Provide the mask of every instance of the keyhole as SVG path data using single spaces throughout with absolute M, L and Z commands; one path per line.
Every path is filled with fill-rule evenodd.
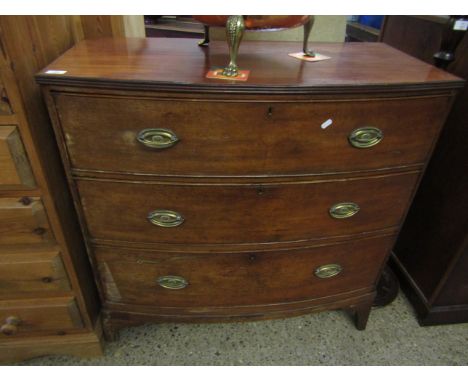
M 270 119 L 271 118 L 273 114 L 273 107 L 271 106 L 268 107 L 267 115 Z

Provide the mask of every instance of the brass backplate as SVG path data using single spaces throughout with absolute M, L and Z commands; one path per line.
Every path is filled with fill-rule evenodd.
M 375 127 L 365 126 L 367 127 L 361 127 L 356 129 L 352 131 L 348 138 L 350 143 L 353 147 L 360 148 L 368 148 L 377 145 L 383 138 L 383 134 L 381 130 Z
M 360 209 L 359 205 L 353 202 L 342 202 L 334 205 L 329 209 L 329 213 L 333 218 L 338 219 L 344 219 L 349 218 L 353 216 L 357 213 L 358 213 Z
M 162 287 L 167 289 L 171 289 L 175 290 L 182 289 L 188 286 L 188 282 L 182 277 L 180 276 L 176 276 L 168 275 L 166 276 L 162 276 L 157 279 L 157 283 Z
M 157 128 L 153 128 L 140 131 L 137 136 L 137 141 L 147 147 L 154 149 L 165 149 L 171 147 L 176 144 L 179 140 L 175 133 L 169 129 Z
M 169 228 L 172 227 L 176 227 L 182 224 L 185 220 L 181 214 L 175 211 L 167 210 L 159 209 L 161 210 L 156 210 L 152 211 L 148 214 L 147 219 L 153 224 L 157 226 Z
M 316 269 L 314 273 L 317 277 L 322 278 L 330 278 L 336 276 L 341 272 L 343 268 L 338 264 L 328 264 L 320 266 Z

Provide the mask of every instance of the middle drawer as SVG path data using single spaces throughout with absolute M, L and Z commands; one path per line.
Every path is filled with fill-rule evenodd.
M 336 181 L 255 185 L 229 185 L 129 183 L 124 182 L 77 180 L 78 189 L 81 196 L 83 209 L 91 238 L 131 242 L 186 244 L 264 243 L 320 239 L 330 236 L 350 235 L 398 226 L 418 176 L 417 172 L 400 175 L 391 175 L 361 179 L 345 179 Z

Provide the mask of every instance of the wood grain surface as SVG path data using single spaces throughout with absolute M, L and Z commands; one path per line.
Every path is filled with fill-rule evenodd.
M 299 93 L 303 91 L 336 92 L 354 92 L 373 87 L 390 91 L 404 87 L 411 88 L 450 87 L 461 86 L 461 81 L 456 77 L 381 43 L 314 43 L 314 50 L 332 58 L 318 62 L 305 62 L 288 56 L 288 54 L 301 51 L 301 43 L 269 42 L 245 42 L 241 45 L 238 62 L 240 68 L 250 70 L 249 81 L 224 81 L 205 78 L 207 71 L 215 67 L 224 67 L 228 61 L 228 48 L 226 42 L 213 42 L 206 48 L 198 46 L 193 39 L 175 39 L 152 38 L 104 39 L 84 40 L 40 72 L 37 78 L 40 83 L 72 83 L 79 85 L 104 84 L 108 86 L 141 88 L 145 86 L 177 90 L 192 89 L 217 92 L 235 91 Z M 63 74 L 46 74 L 50 70 L 67 71 Z

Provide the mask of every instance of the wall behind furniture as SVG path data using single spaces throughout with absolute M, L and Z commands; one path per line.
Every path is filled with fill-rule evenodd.
M 144 19 L 142 15 L 115 15 L 111 16 L 107 15 L 83 15 L 79 16 L 75 16 L 78 20 L 79 27 L 81 30 L 82 38 L 87 39 L 105 37 L 145 37 Z

